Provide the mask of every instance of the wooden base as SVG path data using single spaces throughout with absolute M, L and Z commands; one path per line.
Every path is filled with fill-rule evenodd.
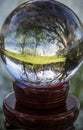
M 18 103 L 22 106 L 24 107 L 22 108 L 27 108 L 34 109 L 32 108 L 39 110 L 37 109 L 45 110 L 58 108 L 64 105 L 65 105 L 67 96 L 68 94 L 69 88 L 69 84 L 68 82 L 62 83 L 60 83 L 57 85 L 46 87 L 41 87 L 41 88 L 34 86 L 35 87 L 29 86 L 27 86 L 17 81 L 13 82 L 14 92 L 15 90 L 15 96 Z
M 78 115 L 79 111 L 79 106 L 80 106 L 79 102 L 75 97 L 70 94 L 68 94 L 68 95 L 65 106 L 59 108 L 47 110 L 35 110 L 34 108 L 32 109 L 27 108 L 27 109 L 22 107 L 21 105 L 16 102 L 16 100 L 14 92 L 13 92 L 9 94 L 4 100 L 3 106 L 6 119 L 6 124 L 5 122 L 7 129 L 8 127 L 12 129 L 13 128 L 20 128 L 30 130 L 56 130 L 54 129 L 59 130 L 74 130 L 73 126 L 72 128 L 74 122 L 76 119 Z
M 19 128 L 17 128 L 15 126 L 11 125 L 6 122 L 5 122 L 5 125 L 7 130 L 20 130 Z M 63 130 L 75 130 L 75 127 L 74 126 L 72 126 Z M 46 128 L 45 129 L 40 129 L 40 130 L 50 130 Z M 25 130 L 33 130 L 33 129 L 25 129 Z M 39 129 L 36 129 L 36 130 L 39 130 Z M 59 129 L 59 130 L 62 130 L 62 129 Z M 54 130 L 56 130 L 56 128 Z M 22 130 L 23 130 L 23 129 Z M 51 129 L 50 129 L 51 130 Z

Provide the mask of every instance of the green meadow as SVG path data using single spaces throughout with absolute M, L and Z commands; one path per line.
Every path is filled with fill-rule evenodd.
M 4 54 L 12 58 L 21 62 L 29 63 L 34 64 L 47 64 L 56 63 L 65 62 L 66 58 L 67 57 L 61 56 L 39 56 L 27 55 L 23 54 L 25 55 L 21 54 L 17 54 L 12 52 L 7 51 L 3 51 Z M 41 63 L 41 61 L 42 61 L 42 62 Z

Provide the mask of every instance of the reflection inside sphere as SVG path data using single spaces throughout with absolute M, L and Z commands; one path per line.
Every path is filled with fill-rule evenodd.
M 7 18 L 2 26 L 1 35 L 0 40 L 1 38 L 1 57 L 7 69 L 15 79 L 27 85 L 38 86 L 40 87 L 45 86 L 50 86 L 55 85 L 66 80 L 66 79 L 71 77 L 71 73 L 77 66 L 77 70 L 79 69 L 78 64 L 80 64 L 82 60 L 83 51 L 82 32 L 82 26 L 79 20 L 75 14 L 68 8 L 64 5 L 58 2 L 50 0 L 46 0 L 42 1 L 39 0 L 35 1 L 27 2 L 21 5 L 12 12 Z

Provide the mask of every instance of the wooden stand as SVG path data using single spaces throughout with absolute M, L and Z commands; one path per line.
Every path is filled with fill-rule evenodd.
M 25 86 L 17 82 L 14 82 L 14 85 L 15 95 L 14 92 L 10 93 L 4 100 L 3 104 L 4 112 L 6 119 L 5 123 L 7 129 L 14 129 L 12 128 L 18 129 L 23 128 L 21 129 L 32 130 L 70 130 L 74 130 L 73 124 L 77 117 L 79 112 L 79 106 L 80 106 L 79 102 L 75 97 L 68 93 L 69 88 L 69 84 L 67 83 L 60 84 L 56 86 L 53 86 L 45 88 L 40 88 Z

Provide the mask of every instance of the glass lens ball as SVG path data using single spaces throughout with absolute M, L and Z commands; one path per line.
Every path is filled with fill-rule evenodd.
M 73 11 L 64 5 L 56 1 L 52 0 L 37 0 L 33 1 L 30 1 L 23 4 L 16 8 L 6 19 L 2 26 L 1 33 L 0 41 L 1 41 L 0 45 L 1 57 L 7 69 L 14 78 L 20 82 L 24 83 L 26 85 L 36 86 L 40 87 L 44 86 L 45 87 L 55 85 L 59 83 L 59 82 L 63 82 L 70 78 L 78 69 L 80 64 L 82 60 L 83 50 L 83 34 L 82 25 L 80 21 Z

